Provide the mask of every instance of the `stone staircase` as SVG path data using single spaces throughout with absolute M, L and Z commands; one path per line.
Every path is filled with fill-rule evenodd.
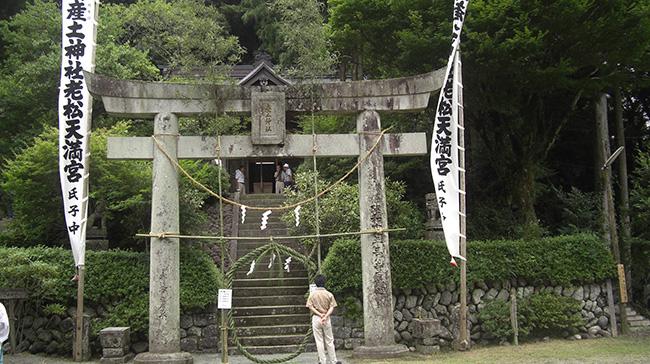
M 633 308 L 628 306 L 626 310 L 627 319 L 630 330 L 633 333 L 639 333 L 650 334 L 650 320 L 639 314 Z
M 254 272 L 247 276 L 250 265 L 240 268 L 233 282 L 233 314 L 240 342 L 253 354 L 273 354 L 294 352 L 308 330 L 311 321 L 309 312 L 305 305 L 305 294 L 308 290 L 308 276 L 306 268 L 296 261 L 292 262 L 289 273 L 282 270 L 285 257 L 277 257 L 273 266 L 269 269 L 268 264 L 271 258 L 267 256 L 256 264 Z M 281 212 L 275 211 L 270 215 L 266 230 L 260 230 L 262 211 L 247 210 L 245 223 L 239 225 L 239 237 L 287 236 L 288 232 L 286 225 L 280 218 Z M 284 196 L 275 194 L 254 194 L 242 196 L 240 203 L 250 206 L 280 206 L 284 201 Z M 237 247 L 238 258 L 263 245 L 269 243 L 268 238 L 258 240 L 239 240 Z M 299 251 L 301 246 L 298 241 L 281 242 Z M 312 337 L 306 350 L 315 350 Z M 234 353 L 237 347 L 231 346 Z

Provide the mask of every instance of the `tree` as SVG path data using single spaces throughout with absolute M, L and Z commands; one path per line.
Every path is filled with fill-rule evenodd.
M 319 3 L 314 0 L 307 1 L 301 0 L 276 0 L 274 7 L 279 15 L 278 36 L 281 42 L 279 58 L 279 63 L 286 73 L 295 77 L 304 78 L 312 78 L 329 74 L 332 69 L 335 59 L 329 50 L 330 46 L 326 29 L 324 25 Z
M 328 22 L 331 28 L 331 36 L 336 50 L 339 54 L 341 79 L 350 74 L 355 81 L 367 76 L 371 78 L 390 77 L 427 72 L 444 65 L 449 51 L 451 28 L 451 4 L 447 2 L 422 0 L 403 0 L 393 1 L 371 0 L 331 0 L 329 4 L 329 17 Z
M 338 184 L 329 192 L 319 199 L 319 208 L 320 230 L 321 234 L 359 231 L 359 199 L 358 186 L 354 183 L 343 182 Z M 404 200 L 405 187 L 403 183 L 386 180 L 386 197 L 389 228 L 407 228 L 404 232 L 391 233 L 392 237 L 399 239 L 414 239 L 421 238 L 423 234 L 423 217 L 421 211 L 409 201 Z M 287 193 L 287 203 L 292 204 L 306 199 L 314 195 L 314 172 L 308 168 L 301 168 L 296 175 L 297 191 Z M 292 232 L 298 235 L 305 235 L 314 234 L 316 229 L 315 204 L 313 202 L 301 206 L 300 215 L 300 226 L 292 228 Z M 289 211 L 281 217 L 291 226 L 295 226 L 293 211 Z M 318 177 L 319 192 L 328 186 L 332 182 Z M 326 245 L 337 239 L 333 238 L 325 240 Z M 315 239 L 310 239 L 307 243 L 314 243 Z
M 107 12 L 121 15 L 120 27 L 115 33 L 118 43 L 129 44 L 142 51 L 148 53 L 154 63 L 168 72 L 175 71 L 187 72 L 199 68 L 206 70 L 210 78 L 223 78 L 225 66 L 237 63 L 244 51 L 240 46 L 236 37 L 228 34 L 228 24 L 217 7 L 206 5 L 200 0 L 141 0 L 130 6 L 115 5 L 107 7 Z
M 0 22 L 1 37 L 5 45 L 5 57 L 0 65 L 0 156 L 6 156 L 10 150 L 19 148 L 40 133 L 45 125 L 57 125 L 56 107 L 58 98 L 58 86 L 60 70 L 61 15 L 56 3 L 42 0 L 37 0 L 32 4 L 28 4 L 24 10 L 9 20 Z M 112 76 L 120 78 L 155 79 L 158 73 L 157 69 L 150 61 L 147 54 L 125 44 L 115 43 L 116 23 L 119 23 L 120 15 L 108 12 L 100 24 L 97 54 L 97 71 Z
M 634 1 L 612 1 L 590 2 L 571 0 L 557 1 L 551 4 L 541 1 L 519 2 L 504 0 L 495 2 L 478 0 L 472 2 L 468 13 L 466 39 L 463 45 L 466 75 L 466 106 L 468 122 L 477 137 L 472 147 L 476 154 L 492 172 L 488 174 L 493 182 L 489 187 L 508 192 L 499 203 L 509 209 L 518 211 L 518 222 L 525 230 L 536 231 L 539 223 L 535 209 L 539 178 L 547 174 L 546 160 L 564 127 L 573 119 L 582 100 L 625 78 L 624 70 L 634 68 L 635 63 L 646 50 L 650 35 L 648 28 L 648 9 Z
M 141 0 L 130 6 L 109 4 L 101 7 L 97 42 L 96 71 L 105 75 L 123 79 L 155 80 L 161 78 L 158 66 L 181 71 L 196 67 L 208 69 L 210 78 L 224 78 L 226 66 L 237 62 L 242 51 L 235 37 L 228 35 L 226 21 L 216 8 L 194 0 L 175 0 L 169 3 L 162 0 Z M 11 150 L 19 147 L 39 134 L 45 125 L 57 125 L 56 106 L 60 69 L 61 15 L 56 1 L 36 0 L 8 21 L 0 21 L 0 36 L 5 46 L 5 57 L 0 65 L 0 155 L 6 155 Z
M 67 239 L 64 222 L 58 166 L 58 129 L 46 126 L 44 131 L 27 147 L 22 150 L 12 159 L 8 161 L 2 173 L 1 186 L 11 197 L 14 217 L 9 225 L 9 236 L 4 238 L 16 245 L 30 245 L 39 244 L 60 245 Z M 130 161 L 108 160 L 106 156 L 107 136 L 129 136 L 130 123 L 121 120 L 109 129 L 95 128 L 91 142 L 90 198 L 94 205 L 100 200 L 105 206 L 109 239 L 119 245 L 133 242 L 134 233 L 148 231 L 150 215 L 151 191 L 151 161 Z M 185 232 L 196 232 L 205 221 L 206 215 L 201 209 L 208 195 L 184 178 L 180 182 L 181 229 Z M 181 164 L 192 176 L 213 190 L 218 187 L 217 167 L 205 162 L 184 160 Z M 230 179 L 226 171 L 222 169 L 222 184 L 227 191 Z

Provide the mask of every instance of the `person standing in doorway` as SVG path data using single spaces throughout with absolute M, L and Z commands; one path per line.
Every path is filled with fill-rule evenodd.
M 292 171 L 289 166 L 286 162 L 283 166 L 283 176 L 284 188 L 293 189 L 294 184 L 295 184 Z
M 284 187 L 284 172 L 280 163 L 276 165 L 276 170 L 274 174 L 275 182 L 275 193 L 280 195 L 283 191 Z
M 3 364 L 3 351 L 2 347 L 4 342 L 8 339 L 9 335 L 10 328 L 9 319 L 4 305 L 0 302 L 0 364 Z
M 331 321 L 330 317 L 337 304 L 333 294 L 324 288 L 325 282 L 325 277 L 319 274 L 315 278 L 314 282 L 317 287 L 310 294 L 307 300 L 306 307 L 308 307 L 312 314 L 312 327 L 318 353 L 319 360 L 319 364 L 331 364 L 329 363 L 341 364 L 336 357 Z M 327 361 L 328 357 L 330 361 Z
M 238 169 L 236 170 L 235 175 L 235 179 L 237 183 L 237 192 L 239 192 L 241 196 L 242 195 L 246 194 L 245 189 L 245 183 L 244 166 L 240 165 Z

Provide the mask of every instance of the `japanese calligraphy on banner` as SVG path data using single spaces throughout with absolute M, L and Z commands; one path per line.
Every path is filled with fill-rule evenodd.
M 459 190 L 459 181 L 458 108 L 458 86 L 460 79 L 454 81 L 454 67 L 456 63 L 458 50 L 460 42 L 460 36 L 469 0 L 454 0 L 453 16 L 452 51 L 447 64 L 443 87 L 440 93 L 432 137 L 432 147 L 430 163 L 438 205 L 447 247 L 452 259 L 452 264 L 456 264 L 454 258 L 465 260 L 460 254 L 460 222 L 459 195 L 464 192 Z
M 92 100 L 87 87 L 83 71 L 94 71 L 97 0 L 62 0 L 62 47 L 61 78 L 58 103 L 59 119 L 59 170 L 63 197 L 66 228 L 68 233 L 76 266 L 85 265 L 85 243 L 88 195 L 89 143 L 91 119 Z

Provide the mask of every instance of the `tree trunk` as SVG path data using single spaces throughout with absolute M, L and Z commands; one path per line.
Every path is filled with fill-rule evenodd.
M 535 238 L 540 236 L 539 224 L 535 210 L 535 186 L 536 174 L 533 162 L 525 161 L 519 177 L 519 181 L 516 185 L 516 200 L 519 205 L 523 231 L 522 232 L 523 238 Z
M 620 203 L 619 204 L 619 210 L 621 222 L 621 243 L 622 247 L 621 252 L 622 260 L 625 265 L 625 272 L 629 299 L 632 300 L 631 277 L 631 232 L 629 210 L 629 197 L 628 182 L 627 163 L 625 145 L 625 133 L 623 116 L 622 95 L 620 88 L 615 88 L 615 112 L 616 138 L 618 142 L 618 147 L 623 147 L 623 151 L 618 158 L 618 182 Z

